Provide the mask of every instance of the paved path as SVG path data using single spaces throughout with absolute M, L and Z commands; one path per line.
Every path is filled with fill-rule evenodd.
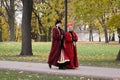
M 84 77 L 97 78 L 101 78 L 109 80 L 114 80 L 112 79 L 116 80 L 120 80 L 120 68 L 108 68 L 100 67 L 84 66 L 79 66 L 79 68 L 77 69 L 72 69 L 74 70 L 68 69 L 64 70 L 60 70 L 57 68 L 53 66 L 52 65 L 52 69 L 49 69 L 48 65 L 45 63 L 35 63 L 25 62 L 9 61 L 0 61 L 0 69 L 6 69 L 13 70 L 26 71 L 35 72 L 48 74 L 52 74 L 67 75 L 77 76 Z

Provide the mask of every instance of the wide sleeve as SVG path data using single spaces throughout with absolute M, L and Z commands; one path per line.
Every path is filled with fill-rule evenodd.
M 72 42 L 72 37 L 70 33 L 68 32 L 65 33 L 65 38 L 66 42 Z
M 60 37 L 58 30 L 55 28 L 53 28 L 53 30 L 52 34 L 53 40 L 58 40 L 59 41 L 61 39 L 61 35 Z

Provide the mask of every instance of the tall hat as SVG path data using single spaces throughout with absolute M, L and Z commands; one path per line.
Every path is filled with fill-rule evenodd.
M 59 23 L 62 23 L 60 19 L 59 21 L 58 18 L 55 23 L 55 25 Z
M 73 26 L 72 23 L 68 23 L 67 26 L 69 28 Z

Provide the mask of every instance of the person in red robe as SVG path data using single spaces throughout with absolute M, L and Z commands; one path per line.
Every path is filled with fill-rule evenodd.
M 63 30 L 61 28 L 61 22 L 62 21 L 58 20 L 55 22 L 55 26 L 52 31 L 52 44 L 48 59 L 49 68 L 53 67 L 51 66 L 53 65 L 59 67 L 59 69 L 62 69 L 63 68 L 62 64 L 63 66 L 63 63 L 65 63 L 62 58 L 61 55 L 63 54 L 60 54 L 64 52 L 63 47 L 64 36 L 65 34 Z
M 69 69 L 74 69 L 78 67 L 78 60 L 77 55 L 76 42 L 78 41 L 78 37 L 76 33 L 73 31 L 72 25 L 73 24 L 69 23 L 67 24 L 68 30 L 69 31 L 65 33 L 65 41 L 64 45 L 65 49 L 65 53 L 68 57 L 70 60 L 70 64 L 66 65 L 65 67 Z

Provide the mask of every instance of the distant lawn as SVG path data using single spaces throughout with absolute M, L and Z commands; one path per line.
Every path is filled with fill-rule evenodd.
M 77 49 L 79 61 L 80 66 L 81 65 L 87 65 L 98 66 L 115 67 L 120 67 L 120 62 L 115 61 L 117 55 L 120 48 L 120 45 L 116 43 L 113 43 L 107 44 L 95 42 L 96 43 L 91 43 L 87 42 L 89 43 L 78 42 L 77 45 Z M 47 61 L 51 46 L 51 42 L 34 42 L 32 43 L 33 53 L 34 55 L 33 56 L 29 56 L 23 57 L 17 56 L 20 54 L 21 48 L 21 43 L 19 42 L 1 42 L 0 45 L 0 60 L 6 60 L 17 61 L 21 61 L 38 62 L 42 62 L 46 63 Z

